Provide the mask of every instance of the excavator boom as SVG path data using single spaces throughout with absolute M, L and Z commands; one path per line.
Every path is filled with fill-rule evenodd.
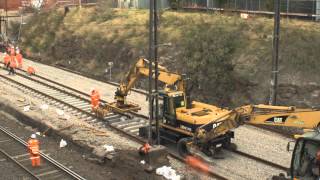
M 132 66 L 130 70 L 125 77 L 121 82 L 119 87 L 116 93 L 115 98 L 117 101 L 118 108 L 119 106 L 120 108 L 129 104 L 126 101 L 126 97 L 131 89 L 132 89 L 138 79 L 142 76 L 148 77 L 149 75 L 149 67 L 150 61 L 141 58 Z M 178 74 L 170 72 L 164 67 L 159 65 L 158 68 L 158 79 L 159 81 L 164 83 L 168 86 L 177 86 L 178 90 L 182 91 L 184 90 L 182 77 Z M 155 74 L 152 74 L 153 78 L 155 77 Z
M 245 122 L 249 124 L 262 125 L 275 126 L 290 127 L 306 129 L 314 129 L 319 127 L 320 119 L 320 111 L 312 109 L 301 109 L 291 106 L 288 107 L 284 106 L 257 105 L 249 105 L 247 106 L 243 106 L 235 109 L 240 115 L 240 116 Z

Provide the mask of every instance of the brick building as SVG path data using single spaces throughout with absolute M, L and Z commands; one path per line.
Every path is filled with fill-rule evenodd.
M 18 10 L 20 6 L 21 8 L 22 4 L 22 0 L 0 0 L 0 9 L 5 9 L 6 7 L 6 3 L 7 5 L 8 10 Z

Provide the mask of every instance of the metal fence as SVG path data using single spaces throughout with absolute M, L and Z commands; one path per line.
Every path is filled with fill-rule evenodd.
M 115 0 L 113 4 L 115 5 L 112 5 L 116 8 L 132 8 L 143 9 L 147 9 L 149 8 L 149 4 L 150 0 Z M 157 0 L 157 6 L 159 9 L 163 9 L 168 8 L 170 7 L 169 2 L 169 0 Z
M 183 8 L 194 8 L 219 9 L 237 11 L 235 10 L 245 11 L 268 12 L 273 12 L 274 0 L 181 0 L 179 6 Z M 313 15 L 313 17 L 320 18 L 320 0 L 281 0 L 281 12 L 289 14 L 304 14 Z

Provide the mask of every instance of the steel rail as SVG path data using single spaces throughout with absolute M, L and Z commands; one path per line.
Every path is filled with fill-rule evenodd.
M 44 158 L 46 160 L 60 169 L 64 172 L 65 172 L 72 177 L 78 180 L 86 180 L 85 178 L 75 172 L 71 170 L 67 167 L 50 157 L 45 154 L 44 153 L 40 151 L 40 156 Z M 0 130 L 6 134 L 10 137 L 18 142 L 24 146 L 27 147 L 27 142 L 22 139 L 14 134 L 8 130 L 1 126 L 0 125 Z
M 72 108 L 90 117 L 96 118 L 97 119 L 101 121 L 103 121 L 104 120 L 100 118 L 94 114 L 87 111 L 85 111 L 75 106 L 65 102 L 61 100 L 49 95 L 38 90 L 30 87 L 12 79 L 3 75 L 0 75 L 0 77 L 1 77 L 13 83 L 17 84 L 26 88 L 30 89 L 35 92 L 42 95 L 43 96 L 48 97 L 53 100 L 59 103 L 63 104 Z M 108 124 L 108 126 L 117 131 L 124 134 L 131 139 L 135 139 L 133 140 L 138 141 L 142 144 L 146 141 L 145 140 L 139 137 L 138 137 L 126 132 L 125 131 L 110 124 Z M 77 96 L 71 93 L 61 90 L 59 90 L 60 91 L 71 96 Z M 84 100 L 89 101 L 89 100 L 84 99 Z M 50 86 L 49 84 L 48 86 Z M 58 91 L 58 87 L 57 89 Z
M 42 179 L 38 177 L 33 173 L 29 170 L 23 165 L 17 161 L 13 158 L 7 153 L 2 149 L 0 147 L 0 152 L 4 155 L 9 159 L 19 166 L 20 167 L 34 178 L 38 180 L 40 180 Z
M 246 157 L 250 159 L 252 159 L 267 165 L 272 167 L 286 171 L 290 170 L 289 169 L 289 168 L 278 164 L 267 160 L 261 158 L 247 153 L 237 150 L 234 150 L 230 152 L 233 152 L 242 156 Z

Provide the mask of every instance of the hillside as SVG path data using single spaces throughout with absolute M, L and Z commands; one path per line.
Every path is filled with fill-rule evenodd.
M 159 33 L 160 43 L 172 42 L 172 47 L 159 47 L 160 62 L 171 70 L 187 74 L 191 77 L 193 97 L 198 100 L 229 107 L 250 103 L 264 103 L 268 101 L 271 72 L 273 19 L 258 17 L 245 20 L 233 15 L 225 15 L 213 13 L 199 13 L 167 11 L 160 13 Z M 49 12 L 40 13 L 31 18 L 29 23 L 23 26 L 21 46 L 30 57 L 48 64 L 56 64 L 85 73 L 99 77 L 108 77 L 105 73 L 108 61 L 114 61 L 114 66 L 112 70 L 113 81 L 119 81 L 124 73 L 128 70 L 130 64 L 134 63 L 138 57 L 146 57 L 148 53 L 148 10 L 143 10 L 107 9 L 102 5 L 96 8 L 71 9 L 65 17 L 62 9 Z M 319 83 L 320 75 L 320 23 L 283 19 L 281 26 L 280 75 L 279 79 L 280 85 L 279 100 L 280 104 L 304 106 L 315 106 L 319 104 L 320 87 Z M 141 81 L 137 86 L 142 87 L 146 85 L 145 81 Z

